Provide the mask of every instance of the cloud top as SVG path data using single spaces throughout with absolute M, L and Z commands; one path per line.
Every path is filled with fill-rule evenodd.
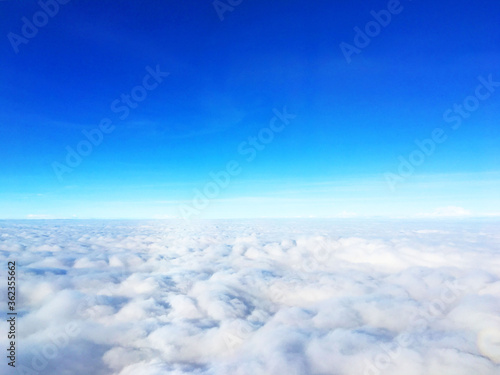
M 279 374 L 315 375 L 334 374 L 497 374 L 500 369 L 500 268 L 498 223 L 492 220 L 436 221 L 338 220 L 277 220 L 207 221 L 189 225 L 174 221 L 85 221 L 1 222 L 0 253 L 3 262 L 16 259 L 22 280 L 19 286 L 20 339 L 19 365 L 39 374 Z M 3 295 L 1 305 L 7 306 Z

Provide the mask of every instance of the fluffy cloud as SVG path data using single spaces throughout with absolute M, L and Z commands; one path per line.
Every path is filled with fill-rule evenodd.
M 19 312 L 18 366 L 28 374 L 104 374 L 125 375 L 194 374 L 215 375 L 278 374 L 317 375 L 336 374 L 389 375 L 498 374 L 500 370 L 500 267 L 498 223 L 492 220 L 430 221 L 380 221 L 361 219 L 320 220 L 210 221 L 188 225 L 173 221 L 82 221 L 0 222 L 0 255 L 4 264 L 9 260 L 17 260 L 19 284 L 18 296 Z M 1 294 L 1 305 L 6 306 L 6 296 Z M 7 331 L 6 322 L 1 322 L 1 330 Z

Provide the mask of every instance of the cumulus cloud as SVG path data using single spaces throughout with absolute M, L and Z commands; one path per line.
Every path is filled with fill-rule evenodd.
M 385 374 L 435 375 L 450 374 L 498 374 L 500 369 L 500 268 L 498 222 L 492 220 L 433 221 L 429 220 L 401 221 L 360 219 L 290 220 L 212 221 L 189 224 L 172 221 L 92 221 L 0 222 L 0 256 L 4 264 L 9 260 L 16 260 L 20 279 L 18 294 L 19 315 L 18 364 L 20 370 L 32 374 L 104 374 L 121 375 L 198 374 L 202 375 L 291 374 L 301 375 L 352 374 L 372 375 Z M 0 295 L 1 305 L 6 306 L 6 296 Z M 8 326 L 3 321 L 0 328 L 5 332 Z M 448 215 L 460 210 L 443 210 Z

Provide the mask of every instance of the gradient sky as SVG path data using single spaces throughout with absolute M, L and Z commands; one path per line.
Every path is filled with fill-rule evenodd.
M 22 37 L 23 17 L 30 21 L 41 8 L 37 1 L 0 1 L 1 26 L 0 113 L 0 218 L 150 218 L 179 217 L 179 207 L 192 207 L 196 189 L 203 191 L 213 173 L 223 170 L 231 159 L 239 163 L 240 173 L 193 217 L 467 216 L 499 215 L 500 211 L 499 125 L 500 87 L 481 88 L 481 94 L 490 93 L 454 130 L 455 122 L 444 120 L 443 114 L 475 93 L 482 78 L 500 82 L 500 6 L 499 2 L 403 1 L 389 23 L 347 62 L 339 45 L 343 42 L 354 45 L 355 26 L 363 30 L 373 16 L 370 12 L 387 9 L 388 1 L 243 1 L 220 18 L 211 1 L 69 1 L 31 38 L 13 48 L 11 32 Z M 106 117 L 115 128 L 78 165 L 59 179 L 54 171 L 54 162 L 64 164 L 68 146 L 73 149 Z M 407 159 L 416 148 L 415 140 L 429 138 L 435 128 L 442 128 L 447 138 L 392 190 L 386 180 L 387 172 L 397 175 L 401 157 Z M 148 67 L 170 73 L 124 119 L 110 105 L 142 83 Z M 295 116 L 251 161 L 237 149 L 260 133 L 283 108 Z

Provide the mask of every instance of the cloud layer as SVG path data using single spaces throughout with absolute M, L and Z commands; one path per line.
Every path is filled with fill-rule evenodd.
M 18 366 L 32 374 L 88 374 L 145 375 L 176 374 L 253 375 L 400 374 L 417 375 L 498 374 L 500 369 L 500 269 L 498 222 L 490 220 L 404 221 L 346 219 L 326 220 L 207 221 L 189 225 L 173 221 L 60 221 L 0 222 L 0 253 L 3 263 L 14 259 L 18 266 L 20 319 L 18 323 Z M 1 295 L 1 308 L 7 305 L 5 295 Z M 6 322 L 1 322 L 0 329 L 7 331 Z

